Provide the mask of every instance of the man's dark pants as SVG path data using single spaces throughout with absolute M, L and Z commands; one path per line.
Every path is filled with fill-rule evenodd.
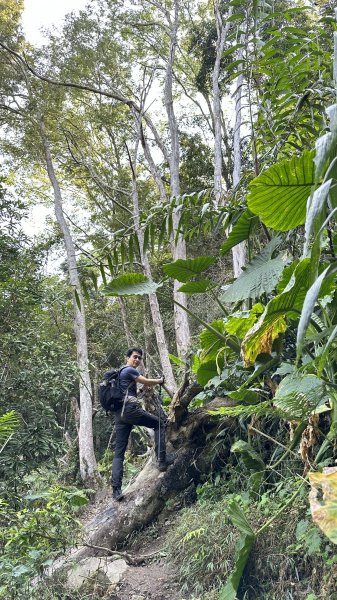
M 138 403 L 128 401 L 125 405 L 123 415 L 122 414 L 122 408 L 115 412 L 115 421 L 116 441 L 113 461 L 112 466 L 112 488 L 121 488 L 123 473 L 123 465 L 124 457 L 127 446 L 130 433 L 132 429 L 133 425 L 139 425 L 154 429 L 155 437 L 155 446 L 156 458 L 161 461 L 165 461 L 166 454 L 165 427 L 164 423 L 157 417 L 143 410 Z

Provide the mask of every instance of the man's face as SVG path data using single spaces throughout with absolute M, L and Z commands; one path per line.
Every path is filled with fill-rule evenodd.
M 128 357 L 127 361 L 127 365 L 133 367 L 133 368 L 137 368 L 140 364 L 142 359 L 142 356 L 137 352 L 133 352 L 130 357 Z

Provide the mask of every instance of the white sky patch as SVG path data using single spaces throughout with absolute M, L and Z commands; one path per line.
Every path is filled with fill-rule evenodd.
M 41 45 L 46 41 L 40 28 L 48 28 L 60 25 L 65 15 L 73 11 L 78 11 L 84 8 L 89 0 L 59 0 L 55 1 L 41 0 L 25 0 L 24 5 L 24 11 L 22 17 L 22 24 L 26 38 L 31 43 L 35 45 Z

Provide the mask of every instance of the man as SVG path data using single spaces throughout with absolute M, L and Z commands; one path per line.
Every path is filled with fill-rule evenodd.
M 158 461 L 158 467 L 160 471 L 165 471 L 169 465 L 174 462 L 174 456 L 166 454 L 165 429 L 165 425 L 158 417 L 151 414 L 142 409 L 137 399 L 137 383 L 152 387 L 156 385 L 162 385 L 164 382 L 164 378 L 156 379 L 150 379 L 140 375 L 138 369 L 142 360 L 143 354 L 142 349 L 138 348 L 130 348 L 127 352 L 127 357 L 126 366 L 121 369 L 119 376 L 119 385 L 124 397 L 123 405 L 115 411 L 115 422 L 116 440 L 114 456 L 112 466 L 112 480 L 113 498 L 117 501 L 122 500 L 123 496 L 121 489 L 124 457 L 130 435 L 133 425 L 140 425 L 154 429 L 155 437 L 155 447 L 156 457 Z

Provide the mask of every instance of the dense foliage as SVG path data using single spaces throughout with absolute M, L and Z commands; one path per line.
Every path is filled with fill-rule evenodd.
M 73 508 L 86 504 L 86 496 L 79 488 L 77 451 L 82 435 L 80 391 L 83 381 L 75 313 L 85 314 L 90 376 L 95 388 L 103 369 L 122 363 L 125 347 L 136 343 L 145 347 L 147 372 L 165 371 L 163 357 L 170 357 L 173 381 L 189 376 L 204 388 L 191 403 L 191 410 L 216 398 L 231 400 L 213 412 L 219 421 L 218 434 L 210 443 L 210 477 L 198 488 L 196 505 L 185 510 L 169 539 L 169 557 L 178 563 L 185 590 L 227 600 L 246 598 L 284 599 L 293 585 L 296 569 L 304 574 L 291 598 L 317 598 L 321 592 L 312 570 L 324 570 L 324 598 L 334 598 L 337 583 L 327 570 L 335 563 L 337 482 L 336 459 L 337 409 L 337 258 L 336 214 L 337 210 L 337 28 L 331 4 L 322 0 L 309 8 L 296 1 L 213 3 L 198 1 L 153 2 L 140 0 L 129 6 L 114 0 L 95 0 L 82 13 L 67 15 L 60 33 L 50 32 L 48 45 L 37 49 L 26 44 L 19 26 L 21 1 L 0 8 L 2 160 L 0 267 L 1 415 L 0 419 L 1 535 L 0 597 L 29 597 L 31 577 L 44 571 L 54 557 L 72 543 L 78 527 Z M 29 203 L 52 202 L 52 185 L 58 222 L 34 240 L 23 232 L 22 226 Z M 97 405 L 95 391 L 90 398 L 94 411 L 94 447 L 101 475 L 108 479 L 111 459 L 109 444 L 111 425 Z M 189 315 L 190 334 L 188 353 L 181 351 L 175 319 L 177 307 Z M 69 265 L 70 255 L 50 271 L 49 257 L 70 234 L 76 266 Z M 272 588 L 277 562 L 269 557 L 266 569 L 261 558 L 272 546 L 285 555 L 275 592 Z M 221 129 L 220 152 L 222 175 L 220 202 L 215 181 L 217 122 Z M 235 278 L 232 263 L 240 245 L 246 258 L 241 274 Z M 217 121 L 215 94 L 224 108 Z M 81 288 L 70 277 L 76 268 Z M 285 532 L 288 518 L 292 518 L 292 529 Z M 224 427 L 230 416 L 235 428 Z M 185 245 L 187 255 L 175 253 Z

